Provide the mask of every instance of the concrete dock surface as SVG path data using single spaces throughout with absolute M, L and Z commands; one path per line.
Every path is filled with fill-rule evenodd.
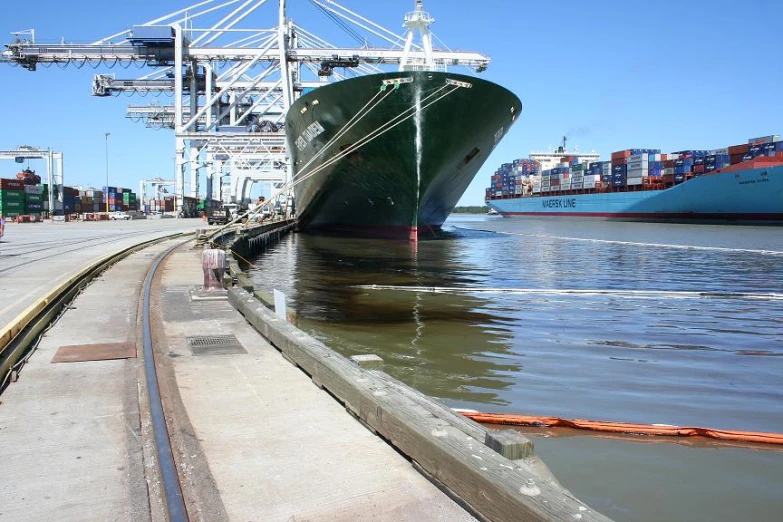
M 41 297 L 94 260 L 140 242 L 179 232 L 191 232 L 204 225 L 199 219 L 146 219 L 123 221 L 16 223 L 7 223 L 4 236 L 0 242 L 0 327 L 5 325 Z
M 226 300 L 191 300 L 191 290 L 202 284 L 201 252 L 190 243 L 177 250 L 162 267 L 152 301 L 158 371 L 166 409 L 173 413 L 169 428 L 191 520 L 227 521 L 379 521 L 474 520 L 471 516 L 413 469 L 407 460 L 351 417 L 342 406 L 265 341 Z M 162 520 L 158 481 L 152 456 L 141 358 L 53 364 L 52 360 L 61 346 L 138 342 L 138 303 L 143 277 L 156 256 L 175 243 L 170 241 L 135 253 L 111 268 L 83 292 L 43 339 L 18 380 L 0 396 L 0 521 Z M 208 344 L 206 336 L 234 335 L 238 343 Z M 199 225 L 193 220 L 184 220 L 191 230 Z

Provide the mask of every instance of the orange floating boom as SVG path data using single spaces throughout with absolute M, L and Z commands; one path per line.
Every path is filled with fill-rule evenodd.
M 553 417 L 459 411 L 463 415 L 477 422 L 484 424 L 498 424 L 537 427 L 562 427 L 603 432 L 678 437 L 686 437 L 697 436 L 715 439 L 740 442 L 783 445 L 783 434 L 734 430 L 724 430 L 694 427 L 685 427 L 657 424 L 639 424 L 576 419 L 572 420 Z

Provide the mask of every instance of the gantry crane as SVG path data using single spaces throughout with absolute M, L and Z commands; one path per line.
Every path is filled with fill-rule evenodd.
M 87 44 L 37 44 L 34 31 L 20 31 L 0 58 L 0 62 L 14 63 L 34 72 L 39 64 L 110 66 L 135 63 L 146 66 L 151 72 L 138 78 L 118 79 L 112 74 L 99 74 L 93 78 L 93 95 L 104 96 L 125 92 L 173 94 L 173 105 L 130 106 L 127 117 L 144 121 L 148 126 L 174 129 L 175 141 L 175 190 L 178 206 L 185 195 L 186 173 L 190 172 L 189 195 L 199 197 L 199 169 L 212 181 L 228 169 L 232 187 L 246 186 L 242 179 L 263 179 L 275 183 L 290 181 L 291 174 L 283 125 L 287 109 L 303 91 L 353 76 L 384 71 L 383 67 L 444 69 L 454 66 L 466 66 L 480 72 L 487 68 L 490 59 L 479 53 L 432 49 L 429 31 L 421 45 L 413 44 L 412 35 L 418 22 L 430 24 L 433 19 L 422 20 L 421 2 L 417 2 L 416 17 L 406 17 L 407 37 L 403 37 L 330 0 L 308 0 L 312 5 L 338 24 L 362 46 L 358 48 L 332 45 L 287 17 L 287 0 L 207 0 Z M 260 29 L 244 27 L 253 13 L 276 4 L 275 26 Z M 372 47 L 370 39 L 381 42 L 386 47 Z M 243 190 L 233 189 L 233 197 L 240 197 Z
M 62 203 L 63 191 L 63 154 L 49 149 L 43 149 L 27 145 L 23 145 L 13 150 L 0 150 L 0 160 L 5 159 L 11 159 L 21 164 L 25 159 L 45 159 L 47 167 L 47 183 L 49 187 L 48 193 L 49 207 L 51 215 L 54 215 L 55 207 L 55 200 Z M 58 195 L 55 198 L 55 191 Z M 56 191 L 53 187 L 57 187 Z
M 161 188 L 170 187 L 175 187 L 176 183 L 172 180 L 165 180 L 159 177 L 140 181 L 140 201 L 145 202 L 148 195 L 147 187 L 150 186 L 152 194 L 157 195 L 160 191 Z

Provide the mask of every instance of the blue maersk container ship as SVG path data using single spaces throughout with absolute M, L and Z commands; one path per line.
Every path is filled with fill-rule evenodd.
M 783 224 L 783 144 L 778 135 L 752 139 L 746 144 L 708 151 L 689 150 L 666 154 L 654 149 L 630 149 L 613 153 L 611 161 L 599 162 L 597 154 L 567 153 L 564 144 L 553 152 L 531 154 L 530 158 L 503 165 L 492 177 L 492 186 L 486 190 L 486 203 L 503 216 L 552 216 L 585 217 L 632 221 L 719 222 L 768 224 Z

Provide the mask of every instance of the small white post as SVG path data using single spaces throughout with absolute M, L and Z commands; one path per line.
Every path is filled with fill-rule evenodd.
M 273 290 L 274 296 L 275 314 L 283 320 L 287 320 L 287 312 L 286 297 L 284 293 L 276 289 Z

